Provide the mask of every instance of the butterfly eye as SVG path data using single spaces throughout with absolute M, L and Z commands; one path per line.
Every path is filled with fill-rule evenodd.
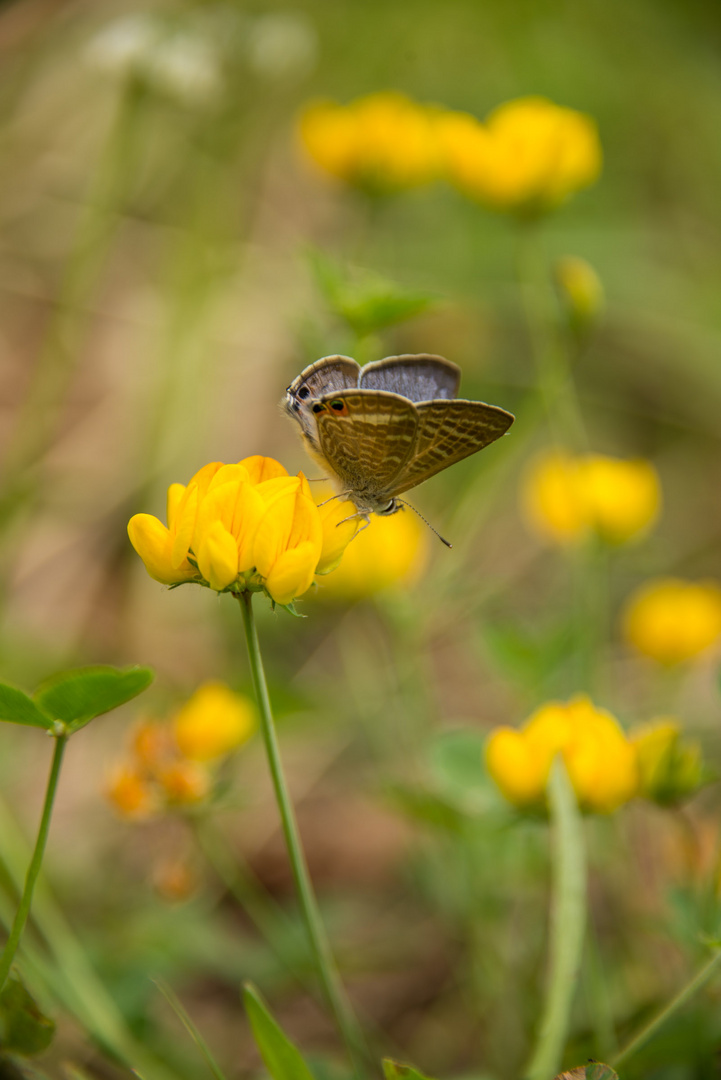
M 298 392 L 298 397 L 304 400 L 310 396 L 310 391 L 306 386 L 300 388 Z

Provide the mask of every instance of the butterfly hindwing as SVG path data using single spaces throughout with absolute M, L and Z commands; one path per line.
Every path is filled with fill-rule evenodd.
M 397 477 L 391 495 L 401 494 L 451 465 L 482 449 L 505 433 L 513 422 L 514 417 L 503 409 L 480 402 L 460 400 L 423 402 L 416 405 L 419 422 L 414 452 Z
M 392 356 L 366 365 L 360 372 L 360 386 L 364 388 L 392 392 L 400 395 L 414 402 L 456 398 L 460 381 L 460 370 L 458 366 L 442 357 L 430 354 Z
M 340 391 L 337 395 L 326 394 L 311 406 L 317 425 L 319 449 L 334 473 L 352 490 L 362 489 L 374 493 L 386 493 L 413 452 L 419 425 L 418 413 L 412 402 L 396 394 L 362 389 Z

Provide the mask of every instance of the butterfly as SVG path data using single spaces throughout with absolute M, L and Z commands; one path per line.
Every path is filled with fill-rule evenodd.
M 397 497 L 449 466 L 478 451 L 505 434 L 515 417 L 497 406 L 457 398 L 461 372 L 457 365 L 439 356 L 422 354 L 389 357 L 360 367 L 355 360 L 344 356 L 328 356 L 305 368 L 287 389 L 283 408 L 298 422 L 308 454 L 336 481 L 340 494 L 351 500 L 367 523 L 369 514 L 390 515 L 407 505 Z

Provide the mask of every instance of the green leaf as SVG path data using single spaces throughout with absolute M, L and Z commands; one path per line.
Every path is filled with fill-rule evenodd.
M 41 684 L 34 696 L 35 701 L 49 716 L 66 724 L 69 733 L 74 732 L 96 717 L 118 707 L 135 697 L 149 686 L 155 675 L 149 668 L 135 667 L 123 670 L 107 666 L 96 666 L 76 669 L 56 674 Z
M 271 1014 L 256 988 L 251 983 L 246 983 L 243 991 L 244 1003 L 256 1043 L 261 1053 L 264 1062 L 273 1080 L 313 1080 L 312 1073 L 297 1048 L 285 1035 Z
M 431 825 L 449 832 L 457 833 L 461 831 L 467 819 L 467 815 L 441 794 L 428 789 L 397 784 L 392 786 L 389 790 L 390 801 L 414 820 Z
M 32 996 L 23 985 L 19 978 L 13 975 L 8 980 L 0 995 L 0 1047 L 4 1051 L 16 1052 L 25 1055 L 33 1055 L 46 1050 L 52 1041 L 56 1024 L 42 1013 Z
M 22 691 L 3 683 L 0 687 L 0 721 L 5 721 L 13 723 L 50 729 L 53 724 L 53 719 L 42 712 L 30 697 Z
M 428 1077 L 413 1066 L 401 1063 L 389 1058 L 385 1058 L 382 1063 L 385 1080 L 428 1080 Z

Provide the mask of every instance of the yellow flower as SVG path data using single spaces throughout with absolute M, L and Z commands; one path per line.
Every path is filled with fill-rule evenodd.
M 585 114 L 558 106 L 541 97 L 527 97 L 508 102 L 492 112 L 483 124 L 468 114 L 448 112 L 437 124 L 449 178 L 464 192 L 495 209 L 533 215 L 561 203 L 572 193 L 593 183 L 601 170 L 602 152 L 595 122 Z
M 438 173 L 439 159 L 435 123 L 438 110 L 417 103 L 399 92 L 383 91 L 359 98 L 345 106 L 326 101 L 313 102 L 306 107 L 299 120 L 299 135 L 306 152 L 321 169 L 348 184 L 376 193 L 385 193 L 415 186 L 433 180 Z
M 168 528 L 150 514 L 135 515 L 127 526 L 131 542 L 153 578 L 169 585 L 194 581 L 218 591 L 264 590 L 275 602 L 286 605 L 309 589 L 315 572 L 324 572 L 329 562 L 338 561 L 356 526 L 330 531 L 313 501 L 307 481 L 302 473 L 294 478 L 275 460 L 254 455 L 236 464 L 211 463 L 199 471 L 185 487 L 176 483 L 168 490 Z
M 672 717 L 661 717 L 631 733 L 631 739 L 637 750 L 640 780 L 640 795 L 664 806 L 675 805 L 694 793 L 703 782 L 703 765 L 701 747 L 696 741 L 682 739 L 679 723 Z
M 554 277 L 559 294 L 567 315 L 568 322 L 572 329 L 579 331 L 587 330 L 602 314 L 605 300 L 603 286 L 599 277 L 594 268 L 585 260 L 575 256 L 563 256 L 557 260 L 554 266 Z
M 560 543 L 571 543 L 585 539 L 592 531 L 609 543 L 615 544 L 627 542 L 640 536 L 650 528 L 659 514 L 661 505 L 661 488 L 657 472 L 651 463 L 643 459 L 627 460 L 593 454 L 574 457 L 559 452 L 540 456 L 528 469 L 521 491 L 522 505 L 529 525 L 542 536 Z
M 610 813 L 634 796 L 638 787 L 638 769 L 635 749 L 611 714 L 594 706 L 588 697 L 580 695 L 566 703 L 550 702 L 540 707 L 519 730 L 507 727 L 496 728 L 488 737 L 485 754 L 488 771 L 506 798 L 519 808 L 540 810 L 545 806 L 547 785 L 552 763 L 557 754 L 561 755 L 581 808 L 589 812 Z
M 396 585 L 406 585 L 417 579 L 425 567 L 428 551 L 426 528 L 412 512 L 402 511 L 388 517 L 373 516 L 367 528 L 361 530 L 346 549 L 340 566 L 321 581 L 318 596 L 351 601 L 375 594 Z
M 172 723 L 177 748 L 185 758 L 203 762 L 222 757 L 246 742 L 255 729 L 257 722 L 255 708 L 248 699 L 232 692 L 225 684 L 218 682 L 207 682 L 201 686 L 175 714 Z
M 172 805 L 185 805 L 192 804 L 202 801 L 208 794 L 210 790 L 210 775 L 205 767 L 196 762 L 182 759 L 171 763 L 160 771 L 157 776 L 157 780 L 167 801 Z
M 626 606 L 623 617 L 623 629 L 626 640 L 640 652 L 664 664 L 670 665 L 690 659 L 702 653 L 721 637 L 721 587 L 713 581 L 695 583 L 673 578 L 654 580 L 639 588 L 631 597 Z

